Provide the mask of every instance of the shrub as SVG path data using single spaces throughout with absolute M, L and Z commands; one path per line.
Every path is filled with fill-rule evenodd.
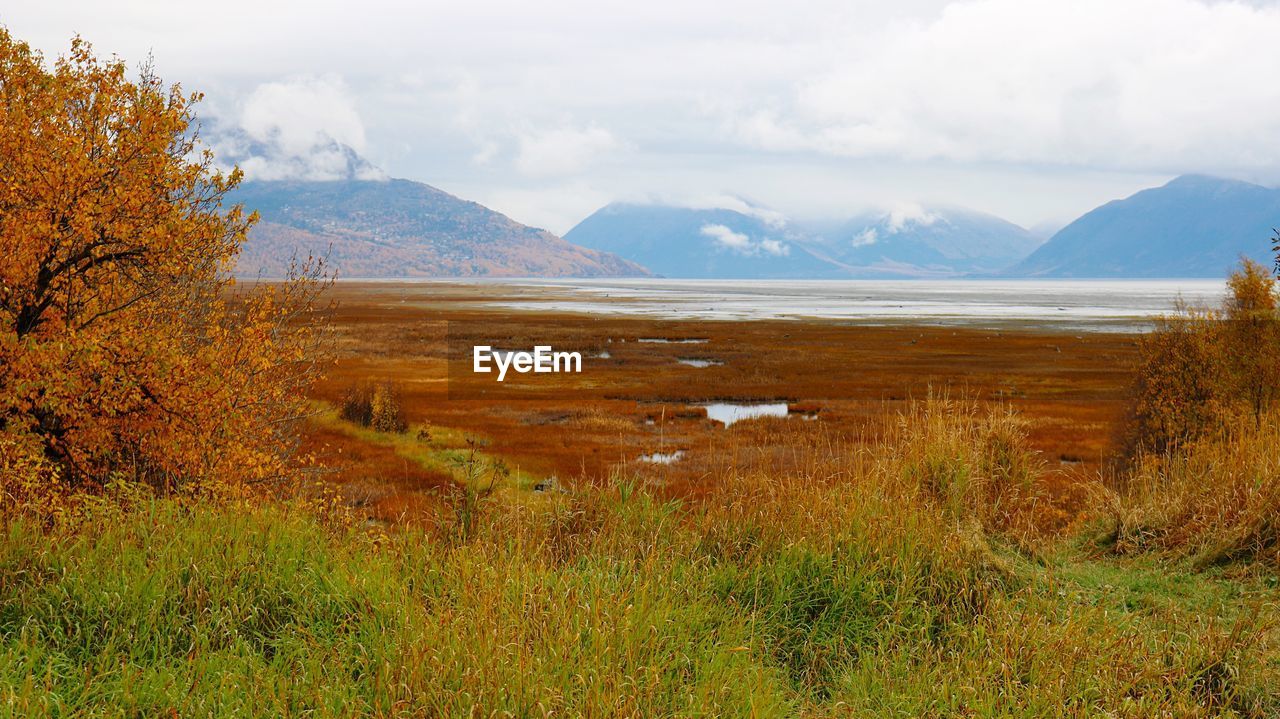
M 342 401 L 339 412 L 342 418 L 355 424 L 382 432 L 402 433 L 407 430 L 408 425 L 404 417 L 401 398 L 399 390 L 388 381 L 375 383 L 365 382 L 349 388 Z
M 146 66 L 136 81 L 130 80 L 122 60 L 99 61 L 85 42 L 75 39 L 68 55 L 48 66 L 41 55 L 0 28 L 0 243 L 6 250 L 0 254 L 0 431 L 10 449 L 23 448 L 36 461 L 56 466 L 62 480 L 83 487 L 115 474 L 165 487 L 187 486 L 241 491 L 251 483 L 291 477 L 294 424 L 306 411 L 304 391 L 315 375 L 323 334 L 313 322 L 313 301 L 323 285 L 319 263 L 302 263 L 288 283 L 238 290 L 228 273 L 256 217 L 222 202 L 242 177 L 238 170 L 222 173 L 198 141 L 193 106 L 200 98 L 167 86 Z
M 1165 320 L 1156 331 L 1141 340 L 1133 441 L 1129 465 L 1117 488 L 1103 490 L 1112 523 L 1103 539 L 1122 553 L 1152 550 L 1190 557 L 1202 565 L 1235 558 L 1261 558 L 1280 567 L 1280 466 L 1275 449 L 1280 433 L 1280 413 L 1275 405 L 1280 387 L 1280 301 L 1274 277 L 1262 266 L 1247 260 L 1227 279 L 1228 294 L 1221 310 L 1190 312 Z
M 377 431 L 385 432 L 402 433 L 407 429 L 407 423 L 404 418 L 399 391 L 389 383 L 384 382 L 375 386 L 370 399 L 370 426 Z
M 1161 319 L 1154 331 L 1139 340 L 1139 360 L 1135 383 L 1133 419 L 1129 440 L 1131 456 L 1144 452 L 1161 454 L 1196 439 L 1238 416 L 1250 416 L 1256 424 L 1276 401 L 1280 389 L 1280 329 L 1276 280 L 1260 265 L 1246 259 L 1228 279 L 1228 296 L 1221 310 L 1199 310 L 1183 307 L 1178 314 Z
M 340 408 L 340 415 L 344 420 L 360 426 L 368 427 L 372 420 L 372 413 L 371 390 L 369 384 L 359 384 L 348 389 L 342 401 Z

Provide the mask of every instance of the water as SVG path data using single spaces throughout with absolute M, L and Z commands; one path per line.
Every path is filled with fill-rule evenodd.
M 708 418 L 714 421 L 721 422 L 727 427 L 739 421 L 760 417 L 779 417 L 784 418 L 788 416 L 788 406 L 786 402 L 776 403 L 735 403 L 719 402 L 700 405 L 705 408 Z
M 1224 281 L 1212 280 L 732 280 L 615 279 L 611 280 L 516 280 L 508 284 L 543 288 L 548 295 L 529 302 L 498 302 L 492 304 L 513 309 L 647 317 L 678 320 L 823 319 L 879 324 L 913 323 L 997 327 L 1019 324 L 1088 331 L 1142 331 L 1154 317 L 1174 311 L 1180 300 L 1196 306 L 1219 305 L 1225 290 Z M 640 342 L 687 342 L 691 340 L 643 338 Z
M 677 363 L 697 368 L 704 368 L 723 365 L 723 362 L 717 360 L 690 358 L 677 358 Z
M 672 464 L 682 459 L 685 455 L 685 450 L 674 450 L 676 451 L 664 453 L 662 452 L 657 452 L 641 455 L 639 461 L 658 464 Z

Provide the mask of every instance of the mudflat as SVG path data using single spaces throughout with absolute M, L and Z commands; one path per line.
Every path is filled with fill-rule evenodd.
M 468 448 L 502 460 L 512 468 L 511 489 L 525 491 L 554 476 L 559 486 L 600 482 L 620 473 L 637 476 L 676 496 L 701 494 L 724 473 L 752 462 L 785 463 L 789 448 L 808 442 L 840 442 L 852 448 L 875 441 L 876 432 L 911 400 L 932 396 L 972 405 L 975 412 L 1005 406 L 1022 416 L 1030 442 L 1050 470 L 1046 476 L 1065 497 L 1080 480 L 1097 473 L 1119 444 L 1136 352 L 1135 334 L 1049 330 L 1006 323 L 998 328 L 913 325 L 871 325 L 825 320 L 745 320 L 688 321 L 537 311 L 546 291 L 529 286 L 343 282 L 331 289 L 337 360 L 314 391 L 318 413 L 308 426 L 304 446 L 329 468 L 327 477 L 382 519 L 409 519 L 439 488 L 458 479 L 456 466 Z M 473 342 L 513 351 L 546 345 L 583 354 L 582 373 L 510 374 L 504 382 L 470 372 Z M 398 437 L 356 428 L 336 418 L 336 409 L 350 388 L 366 382 L 389 382 L 399 390 L 410 431 Z M 514 302 L 530 309 L 514 310 L 504 306 Z

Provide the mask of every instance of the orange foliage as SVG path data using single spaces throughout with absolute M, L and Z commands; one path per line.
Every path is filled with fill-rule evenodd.
M 42 56 L 0 29 L 0 348 L 0 468 L 6 481 L 30 481 L 35 468 L 77 486 L 114 477 L 143 480 L 161 488 L 196 487 L 240 491 L 250 483 L 290 476 L 293 420 L 303 413 L 303 392 L 315 374 L 321 326 L 313 322 L 313 300 L 323 284 L 318 262 L 297 265 L 293 279 L 278 286 L 238 290 L 228 272 L 255 217 L 238 207 L 222 208 L 223 196 L 240 181 L 240 171 L 220 172 L 197 140 L 192 106 L 201 98 L 164 85 L 148 66 L 132 81 L 122 61 L 96 59 L 87 43 L 74 39 L 69 54 L 47 67 Z
M 1257 423 L 1280 396 L 1280 304 L 1275 279 L 1261 265 L 1246 259 L 1227 281 L 1228 295 L 1221 310 L 1183 310 L 1181 314 L 1163 319 L 1155 331 L 1140 339 L 1133 445 L 1135 450 L 1162 453 L 1224 425 L 1234 417 L 1248 417 Z

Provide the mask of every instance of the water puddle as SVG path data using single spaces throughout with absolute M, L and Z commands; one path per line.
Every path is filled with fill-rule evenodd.
M 779 417 L 784 418 L 788 416 L 788 406 L 786 402 L 772 403 L 735 403 L 720 402 L 700 405 L 705 408 L 708 419 L 722 423 L 727 427 L 736 422 L 761 417 Z
M 641 455 L 639 461 L 650 463 L 667 465 L 672 464 L 682 459 L 685 455 L 685 450 L 674 450 L 676 451 L 664 453 L 662 452 L 657 452 Z
M 677 358 L 677 362 L 680 364 L 698 368 L 704 368 L 714 366 L 720 366 L 724 364 L 722 361 L 710 359 L 690 358 Z

